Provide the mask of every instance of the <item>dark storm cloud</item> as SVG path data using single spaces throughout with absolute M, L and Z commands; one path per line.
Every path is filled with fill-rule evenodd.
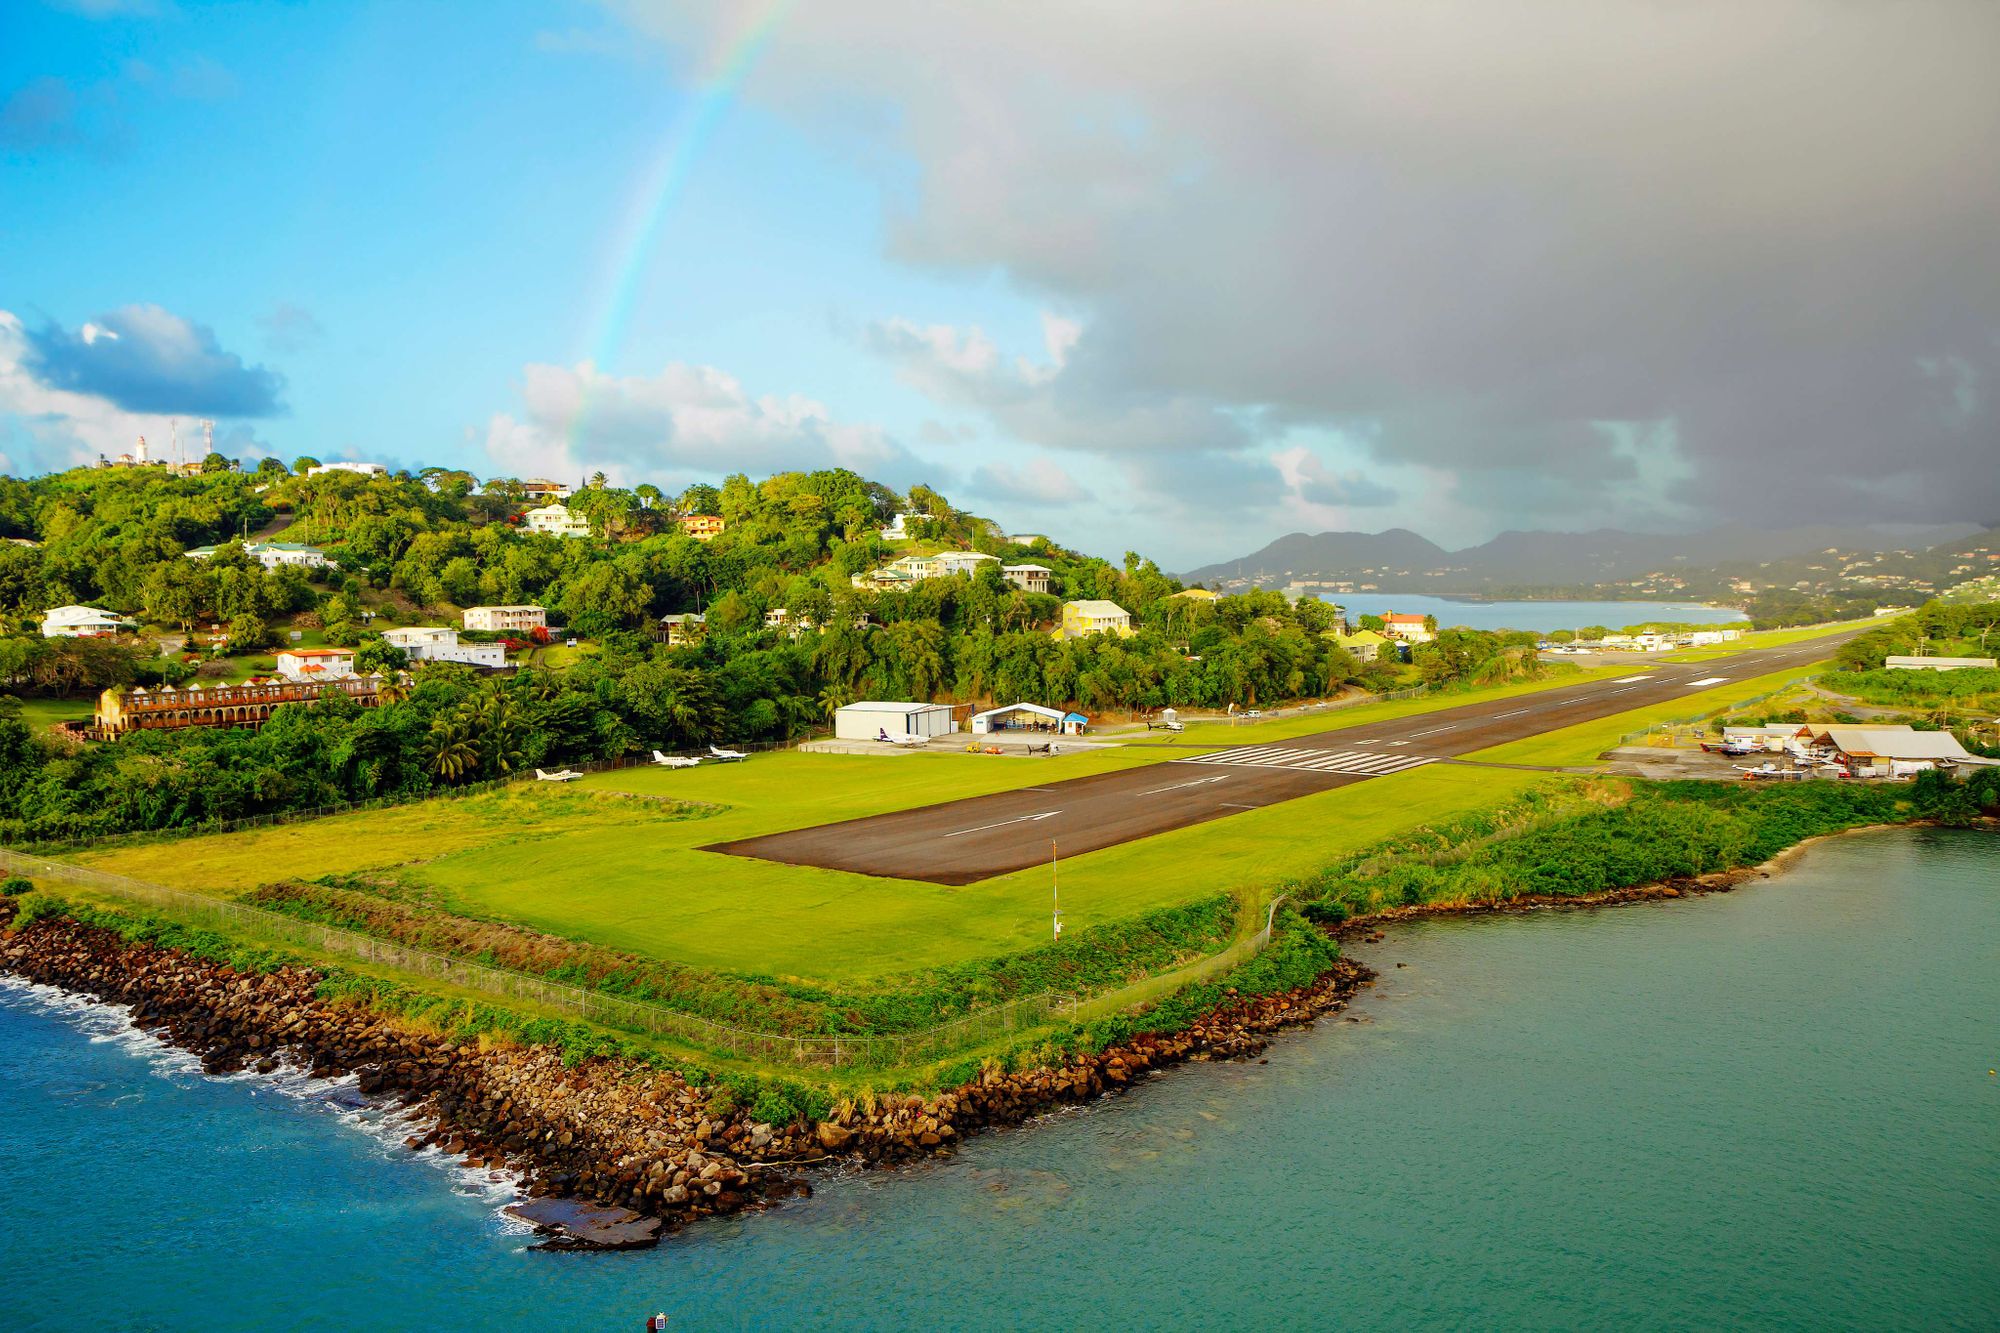
M 260 366 L 252 366 L 221 347 L 212 331 L 154 305 L 133 305 L 104 315 L 73 332 L 51 323 L 26 334 L 25 368 L 46 387 L 95 396 L 127 411 L 233 417 L 267 417 L 283 413 L 284 376 Z
M 1694 508 L 1690 519 L 1756 517 L 1777 493 L 1802 512 L 1821 506 L 1870 518 L 1990 521 L 2000 514 L 2000 175 L 1989 162 L 2000 133 L 2000 5 L 1934 0 L 1899 5 L 1811 3 L 1322 3 L 1252 6 L 938 6 L 903 0 L 800 9 L 747 91 L 821 123 L 893 134 L 919 169 L 891 218 L 891 252 L 923 267 L 1006 274 L 1022 292 L 1076 315 L 1079 328 L 1051 378 L 1030 383 L 1008 368 L 926 367 L 930 389 L 1035 440 L 1108 454 L 1245 448 L 1296 424 L 1338 429 L 1384 464 L 1418 464 L 1459 476 L 1462 496 L 1500 472 L 1518 520 L 1560 520 L 1579 500 L 1628 510 Z M 729 22 L 729 5 L 634 3 L 620 7 L 671 42 L 694 44 Z M 1674 465 L 1642 469 L 1620 448 L 1616 422 L 1671 437 Z M 906 338 L 887 346 L 912 366 L 925 349 Z

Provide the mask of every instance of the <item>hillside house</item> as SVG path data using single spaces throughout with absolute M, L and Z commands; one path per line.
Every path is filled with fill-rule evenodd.
M 294 648 L 279 652 L 276 658 L 276 672 L 284 679 L 290 681 L 319 681 L 343 679 L 354 675 L 355 652 L 347 648 L 321 648 L 315 649 Z
M 449 627 L 407 627 L 387 630 L 381 635 L 385 642 L 403 651 L 412 662 L 452 662 L 490 669 L 506 667 L 504 646 L 497 643 L 460 643 L 457 629 Z
M 1383 616 L 1384 627 L 1381 633 L 1389 638 L 1412 644 L 1428 643 L 1435 638 L 1435 633 L 1426 624 L 1426 617 L 1422 615 L 1390 612 Z
M 45 638 L 64 637 L 88 637 L 113 634 L 133 627 L 133 623 L 118 615 L 92 607 L 73 605 L 53 608 L 45 613 L 42 623 L 42 633 Z
M 546 609 L 537 605 L 472 606 L 463 612 L 463 628 L 470 630 L 497 632 L 529 631 L 547 626 Z
M 327 568 L 331 563 L 322 549 L 302 544 L 252 541 L 244 543 L 244 552 L 268 571 L 288 566 L 306 568 Z M 214 545 L 192 548 L 185 553 L 189 559 L 210 559 L 222 548 Z
M 309 477 L 325 475 L 331 473 L 345 473 L 369 477 L 382 477 L 388 475 L 388 470 L 385 465 L 369 462 L 335 462 L 311 466 L 305 474 Z
M 691 514 L 678 517 L 677 521 L 683 533 L 698 541 L 707 542 L 724 532 L 727 526 L 726 522 L 722 517 L 714 515 Z
M 526 479 L 519 483 L 523 497 L 531 502 L 558 503 L 566 501 L 574 494 L 573 489 L 562 483 L 547 479 Z
M 1382 634 L 1366 629 L 1350 634 L 1345 634 L 1332 630 L 1325 631 L 1324 636 L 1349 653 L 1359 663 L 1371 663 L 1377 661 L 1386 646 L 1393 657 L 1395 653 L 1393 641 Z
M 1051 592 L 1053 572 L 1047 567 L 1031 563 L 1002 566 L 1002 577 L 1009 583 L 1030 593 L 1047 594 Z
M 1059 636 L 1068 640 L 1107 633 L 1126 638 L 1133 634 L 1130 613 L 1111 601 L 1099 599 L 1084 599 L 1064 603 L 1062 625 Z
M 670 646 L 681 646 L 697 642 L 705 633 L 705 616 L 701 613 L 676 613 L 661 617 L 657 637 Z
M 574 513 L 561 503 L 552 503 L 529 511 L 524 515 L 524 524 L 529 531 L 564 538 L 591 536 L 588 520 Z

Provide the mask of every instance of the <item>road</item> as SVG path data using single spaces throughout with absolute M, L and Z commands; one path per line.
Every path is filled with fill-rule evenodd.
M 1047 861 L 1053 839 L 1066 857 L 1400 772 L 1825 658 L 1846 634 L 1690 664 L 1633 665 L 1625 675 L 1277 741 L 1229 747 L 1187 744 L 1185 755 L 1168 762 L 711 846 L 703 850 L 889 877 L 961 886 Z

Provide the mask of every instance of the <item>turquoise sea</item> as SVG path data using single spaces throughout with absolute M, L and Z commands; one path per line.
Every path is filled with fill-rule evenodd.
M 662 1309 L 678 1328 L 1994 1328 L 2000 1313 L 2000 862 L 1992 834 L 1898 830 L 1820 843 L 1776 878 L 1704 900 L 1413 925 L 1362 951 L 1383 979 L 1343 1020 L 1281 1039 L 1263 1063 L 1185 1067 L 1087 1109 L 981 1139 L 943 1165 L 824 1181 L 814 1199 L 696 1229 L 649 1253 L 592 1256 L 533 1253 L 463 1174 L 393 1146 L 397 1134 L 315 1085 L 213 1079 L 125 1029 L 115 1012 L 13 987 L 0 996 L 0 1329 L 626 1330 Z

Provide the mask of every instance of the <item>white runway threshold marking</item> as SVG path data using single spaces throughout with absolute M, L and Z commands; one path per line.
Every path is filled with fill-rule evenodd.
M 1723 677 L 1711 677 L 1689 683 L 1688 688 L 1701 688 L 1726 683 L 1729 678 Z
M 1335 751 L 1269 746 L 1245 746 L 1202 756 L 1171 761 L 1182 764 L 1219 765 L 1374 776 L 1396 772 L 1432 762 L 1431 757 L 1354 751 Z
M 941 835 L 948 839 L 1021 823 L 1043 820 L 1063 813 L 1059 810 L 1029 815 Z

